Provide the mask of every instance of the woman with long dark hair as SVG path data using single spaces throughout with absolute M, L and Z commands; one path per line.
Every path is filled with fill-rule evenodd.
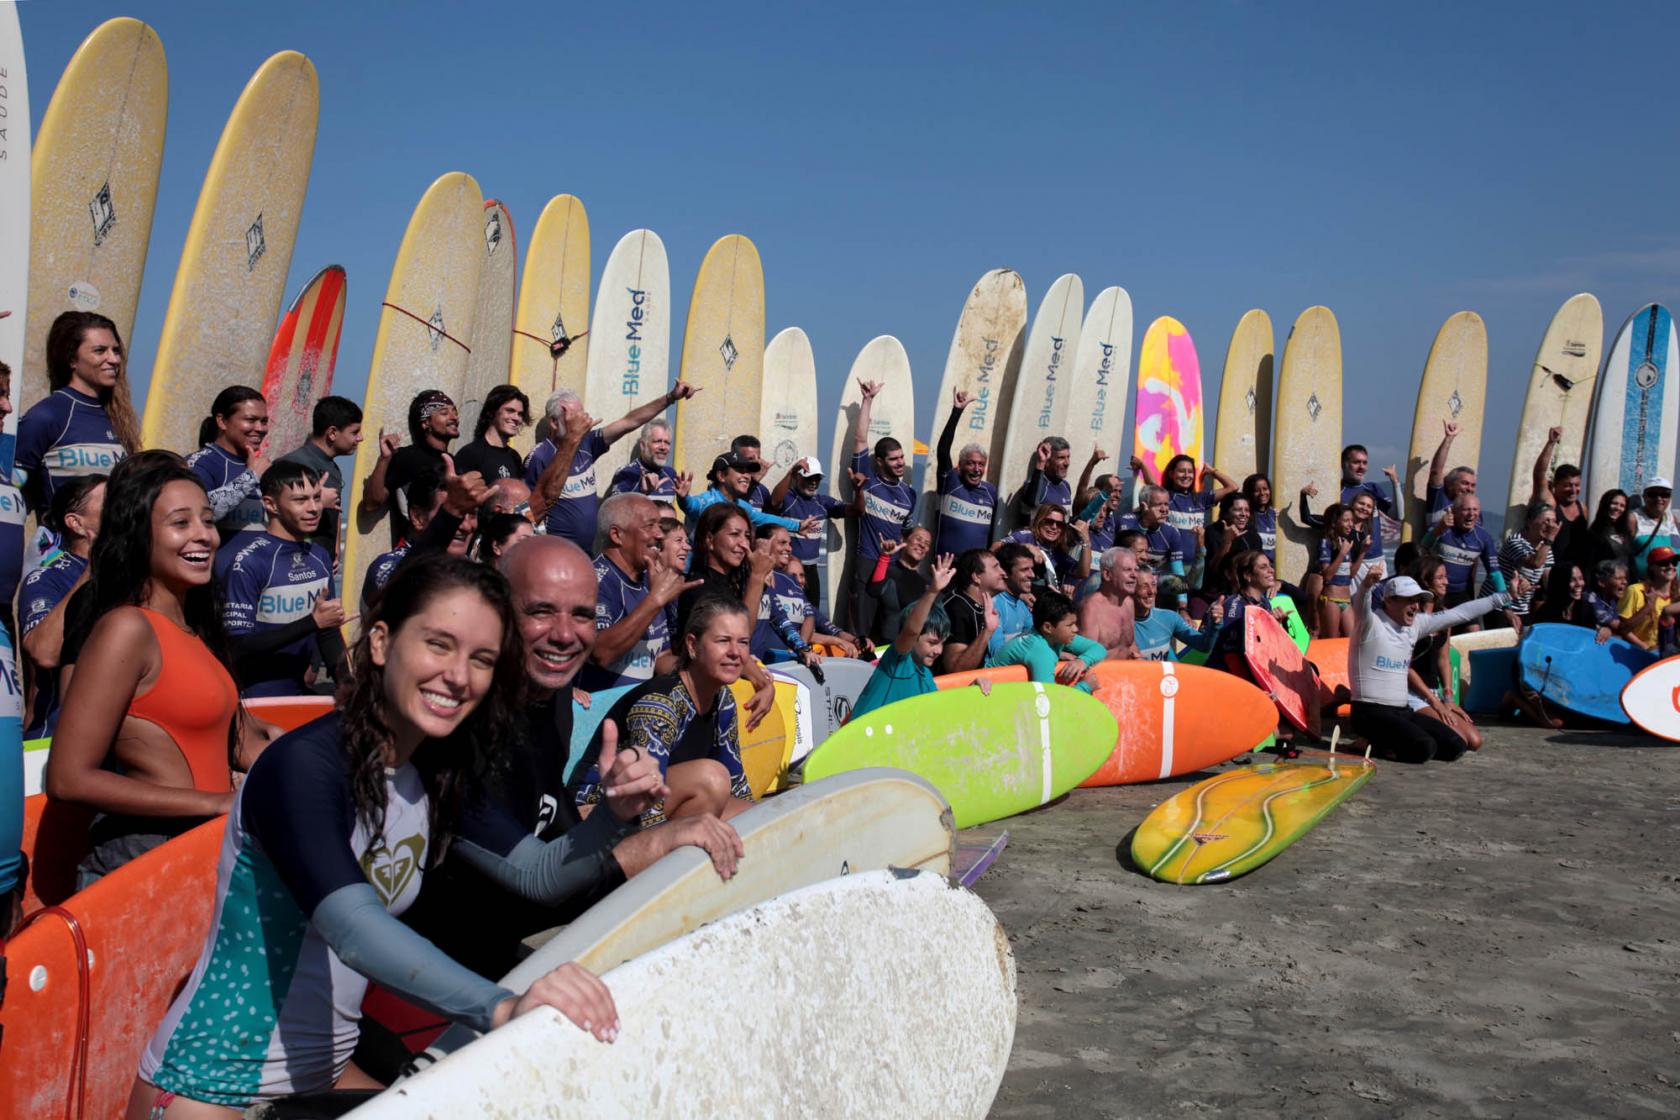
M 239 532 L 263 532 L 268 521 L 260 496 L 260 479 L 269 464 L 258 454 L 268 430 L 268 410 L 262 394 L 248 386 L 236 385 L 222 389 L 212 401 L 210 414 L 201 421 L 199 436 L 200 448 L 187 457 L 187 464 L 198 474 L 209 496 L 221 539 L 225 542 Z
M 122 460 L 109 478 L 100 529 L 90 552 L 90 577 L 69 603 L 61 663 L 68 666 L 63 703 L 45 773 L 46 792 L 54 799 L 85 805 L 101 814 L 92 828 L 93 849 L 79 869 L 82 887 L 176 834 L 228 809 L 232 801 L 232 760 L 247 766 L 266 741 L 264 725 L 251 724 L 233 735 L 239 695 L 227 666 L 226 644 L 211 580 L 216 534 L 208 499 L 196 475 L 172 452 L 150 451 Z
M 1601 495 L 1588 531 L 1588 539 L 1581 552 L 1591 559 L 1584 567 L 1590 571 L 1606 560 L 1620 561 L 1627 565 L 1633 553 L 1636 535 L 1627 494 L 1621 489 L 1614 488 Z
M 91 312 L 67 311 L 56 317 L 46 337 L 45 356 L 49 395 L 29 409 L 19 420 L 14 473 L 32 511 L 44 512 L 57 485 L 68 478 L 93 474 L 109 474 L 120 459 L 140 449 L 139 427 L 129 396 L 123 343 L 113 320 Z
M 491 513 L 479 520 L 473 554 L 481 563 L 496 564 L 508 550 L 534 534 L 534 528 L 527 519 L 517 514 L 507 513 Z
M 1277 528 L 1277 511 L 1273 503 L 1272 485 L 1268 476 L 1262 473 L 1247 475 L 1243 482 L 1241 492 L 1249 500 L 1252 526 L 1260 541 L 1259 550 L 1275 563 Z
M 481 798 L 463 798 L 467 777 L 497 764 L 499 746 L 518 733 L 524 660 L 509 589 L 499 572 L 466 559 L 427 555 L 400 569 L 367 621 L 333 712 L 292 732 L 256 764 L 234 800 L 221 852 L 214 922 L 198 965 L 146 1049 L 128 1107 L 131 1120 L 233 1115 L 254 1102 L 331 1089 L 377 1087 L 349 1061 L 358 1036 L 356 1014 L 370 979 L 409 1001 L 481 1031 L 542 1005 L 552 1006 L 604 1042 L 617 1037 L 617 1013 L 604 984 L 578 965 L 564 964 L 518 995 L 462 967 L 399 920 L 448 846 L 496 885 L 550 905 L 599 882 L 615 845 L 649 804 L 668 793 L 651 758 L 616 748 L 616 735 L 606 730 L 601 752 L 605 811 L 547 844 L 530 835 Z

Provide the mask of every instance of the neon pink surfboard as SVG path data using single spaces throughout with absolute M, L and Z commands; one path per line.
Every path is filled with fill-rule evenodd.
M 1189 454 L 1201 468 L 1204 464 L 1204 418 L 1201 376 L 1198 356 L 1187 328 L 1174 318 L 1164 316 L 1151 323 L 1144 336 L 1139 359 L 1134 431 L 1134 454 L 1149 466 L 1152 477 L 1158 480 L 1167 464 L 1175 455 Z

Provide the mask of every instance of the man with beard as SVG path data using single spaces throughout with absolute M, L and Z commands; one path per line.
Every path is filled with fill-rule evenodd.
M 850 475 L 854 490 L 854 510 L 858 517 L 857 546 L 850 589 L 850 628 L 861 636 L 871 634 L 878 600 L 867 593 L 883 544 L 900 542 L 914 515 L 915 493 L 905 480 L 908 467 L 905 451 L 898 441 L 888 435 L 875 442 L 872 456 L 868 440 L 874 399 L 883 385 L 878 381 L 860 381 L 861 401 L 855 427 Z
M 575 675 L 588 663 L 597 636 L 595 572 L 587 555 L 571 543 L 554 536 L 535 537 L 505 555 L 501 570 L 508 577 L 523 648 L 527 690 L 527 732 L 504 750 L 503 765 L 475 781 L 464 797 L 464 811 L 472 815 L 475 805 L 488 802 L 540 840 L 551 843 L 582 823 L 564 786 L 572 732 Z M 629 835 L 607 855 L 579 856 L 602 861 L 596 888 L 569 901 L 563 910 L 530 903 L 506 892 L 452 856 L 427 877 L 426 889 L 404 919 L 457 961 L 485 976 L 501 976 L 517 962 L 522 939 L 570 920 L 610 890 L 679 846 L 694 845 L 706 850 L 722 879 L 732 878 L 743 851 L 738 833 L 714 814 L 679 818 Z M 617 731 L 608 720 L 600 733 L 604 741 L 617 741 Z
M 986 478 L 988 459 L 986 450 L 979 443 L 969 443 L 961 449 L 953 470 L 951 448 L 962 413 L 976 398 L 959 389 L 954 392 L 952 408 L 936 448 L 939 505 L 936 526 L 936 552 L 962 555 L 970 550 L 989 548 L 999 492 Z
M 443 475 L 443 460 L 449 444 L 460 434 L 457 408 L 449 396 L 440 390 L 430 389 L 417 394 L 408 410 L 408 425 L 412 443 L 400 447 L 400 436 L 380 430 L 379 436 L 380 454 L 373 471 L 365 482 L 360 508 L 365 515 L 385 511 L 389 521 L 393 548 L 402 543 L 408 530 L 408 511 L 404 495 L 410 484 L 425 474 Z
M 632 459 L 615 473 L 609 486 L 609 494 L 638 493 L 668 505 L 675 502 L 678 491 L 678 477 L 668 463 L 672 445 L 670 424 L 660 416 L 645 425 L 636 443 Z
M 979 669 L 986 663 L 989 644 L 1001 624 L 993 598 L 1005 590 L 1005 573 L 996 556 L 984 547 L 965 551 L 958 559 L 952 584 L 938 604 L 949 620 L 950 630 L 941 652 L 938 672 L 945 674 Z

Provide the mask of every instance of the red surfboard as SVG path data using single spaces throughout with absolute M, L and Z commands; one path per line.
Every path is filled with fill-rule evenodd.
M 1245 657 L 1256 684 L 1264 691 L 1269 692 L 1278 709 L 1291 724 L 1316 736 L 1320 733 L 1319 683 L 1304 654 L 1268 611 L 1248 608 L 1243 614 L 1245 625 Z
M 345 310 L 346 272 L 341 266 L 331 265 L 321 271 L 306 284 L 283 318 L 277 330 L 265 369 L 262 392 L 268 407 L 270 429 L 261 453 L 287 453 L 301 446 L 310 436 L 314 403 L 330 392 Z

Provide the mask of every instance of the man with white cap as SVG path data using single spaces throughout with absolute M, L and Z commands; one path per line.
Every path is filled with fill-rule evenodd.
M 1355 732 L 1369 740 L 1376 756 L 1409 763 L 1457 760 L 1469 747 L 1460 735 L 1445 723 L 1412 710 L 1408 703 L 1408 674 L 1416 642 L 1438 631 L 1469 622 L 1509 603 L 1512 594 L 1503 590 L 1449 609 L 1423 613 L 1419 607 L 1434 598 L 1410 576 L 1399 576 L 1377 587 L 1385 572 L 1380 560 L 1369 567 L 1352 597 L 1355 632 L 1349 646 L 1348 663 L 1352 697 L 1352 722 Z M 1528 582 L 1519 576 L 1513 582 L 1512 592 L 1525 596 Z
M 1642 493 L 1642 505 L 1634 511 L 1635 528 L 1633 565 L 1635 577 L 1642 579 L 1646 575 L 1650 553 L 1659 548 L 1672 548 L 1680 543 L 1680 527 L 1671 511 L 1672 483 L 1667 477 L 1655 476 L 1647 481 Z
M 835 520 L 843 518 L 848 508 L 847 504 L 821 491 L 824 474 L 823 466 L 815 456 L 805 456 L 795 461 L 770 494 L 770 507 L 785 517 L 804 523 L 810 519 Z M 792 540 L 793 555 L 802 567 L 806 598 L 814 605 L 821 596 L 820 576 L 826 568 L 827 557 L 823 539 L 824 534 L 820 529 L 809 533 L 796 533 Z

